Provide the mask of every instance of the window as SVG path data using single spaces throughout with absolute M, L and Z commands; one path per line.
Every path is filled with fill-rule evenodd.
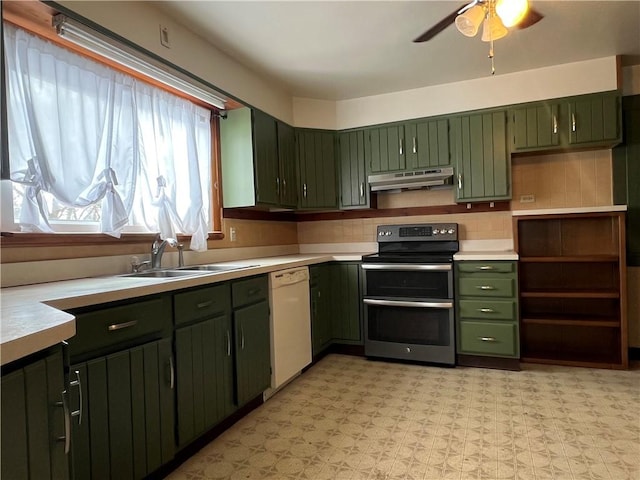
M 191 249 L 204 250 L 211 225 L 212 145 L 211 110 L 59 46 L 5 22 L 4 29 L 10 171 L 9 197 L 13 202 L 2 201 L 3 230 L 32 232 L 91 231 L 107 233 L 117 237 L 123 232 L 160 232 L 163 237 L 175 237 L 178 233 L 192 235 Z

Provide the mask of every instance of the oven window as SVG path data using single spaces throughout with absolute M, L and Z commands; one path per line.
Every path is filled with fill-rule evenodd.
M 405 271 L 383 270 L 366 270 L 366 295 L 377 297 L 390 297 L 395 298 L 402 297 L 406 298 L 439 299 L 445 299 L 454 297 L 450 291 L 450 271 Z
M 429 308 L 398 307 L 367 305 L 367 340 L 374 341 L 400 343 L 419 345 L 429 345 L 446 346 L 450 345 L 450 328 L 453 309 Z

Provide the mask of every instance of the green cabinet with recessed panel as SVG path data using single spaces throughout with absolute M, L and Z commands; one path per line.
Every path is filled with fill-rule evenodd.
M 331 131 L 307 129 L 296 129 L 296 149 L 298 176 L 298 205 L 300 209 L 337 208 L 336 151 L 336 133 Z
M 365 161 L 365 147 L 367 134 L 365 130 L 352 130 L 338 133 L 338 167 L 340 180 L 339 203 L 341 209 L 369 208 L 370 204 L 370 190 L 368 185 Z

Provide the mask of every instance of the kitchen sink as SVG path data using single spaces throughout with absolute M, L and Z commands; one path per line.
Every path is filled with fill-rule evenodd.
M 128 274 L 120 275 L 118 276 L 122 277 L 145 278 L 167 278 L 184 277 L 196 275 L 203 272 L 194 271 L 180 270 L 147 270 L 145 271 Z
M 258 265 L 226 265 L 208 264 L 205 265 L 198 265 L 179 267 L 178 270 L 181 271 L 194 271 L 217 272 L 222 272 L 232 270 L 236 270 L 250 268 Z

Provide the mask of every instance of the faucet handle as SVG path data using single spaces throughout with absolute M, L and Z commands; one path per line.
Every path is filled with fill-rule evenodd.
M 137 256 L 132 256 L 130 260 L 131 262 L 132 273 L 137 273 L 141 271 L 144 267 L 148 267 L 151 263 L 151 261 L 147 260 L 140 262 Z

